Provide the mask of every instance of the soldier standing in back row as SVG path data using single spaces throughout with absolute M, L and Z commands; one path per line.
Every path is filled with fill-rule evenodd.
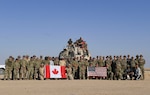
M 79 65 L 79 71 L 80 81 L 81 79 L 85 80 L 85 76 L 86 70 L 85 72 L 86 68 L 86 67 L 82 58 L 80 58 Z
M 34 70 L 34 66 L 35 62 L 33 58 L 34 57 L 31 57 L 29 63 L 27 67 L 28 67 L 28 76 L 29 80 L 32 80 L 33 78 Z
M 111 64 L 113 75 L 114 73 L 113 79 L 117 79 L 115 78 L 116 70 L 116 57 L 115 55 L 112 61 L 112 64 Z
M 101 55 L 98 62 L 99 66 L 100 67 L 104 67 L 104 62 L 102 57 Z
M 73 75 L 74 79 L 77 79 L 78 75 L 77 77 L 78 73 L 78 68 L 79 64 L 78 66 L 78 61 L 75 57 L 73 60 L 72 66 L 73 70 Z
M 121 67 L 122 65 L 122 76 L 125 81 L 126 78 L 125 73 L 127 72 L 125 72 L 127 68 L 127 63 L 126 56 L 124 56 L 122 60 Z
M 133 71 L 135 75 L 135 67 L 136 65 L 134 57 L 131 57 L 130 68 L 131 66 L 132 73 Z
M 131 59 L 129 54 L 127 57 L 127 65 L 130 66 L 130 63 Z
M 13 66 L 13 71 L 14 77 L 12 77 L 16 80 L 17 80 L 19 75 L 20 63 L 18 62 L 21 62 L 17 59 L 16 58 L 15 63 L 14 61 L 12 68 Z
M 106 58 L 105 65 L 107 69 L 107 80 L 113 80 L 113 74 L 111 64 L 111 62 L 108 56 Z
M 144 72 L 145 59 L 143 59 L 143 55 L 140 55 L 139 64 L 138 64 L 141 70 L 142 74 L 142 79 L 144 80 L 145 79 Z
M 28 62 L 27 63 L 26 56 L 23 56 L 23 60 L 22 58 L 20 65 L 21 66 L 20 75 L 20 79 L 24 79 L 22 80 L 26 79 L 26 75 Z
M 4 80 L 6 80 L 6 77 L 9 81 L 11 78 L 12 69 L 13 59 L 11 55 L 5 62 L 5 69 L 4 76 Z
M 121 80 L 122 79 L 121 68 L 121 63 L 119 57 L 117 55 L 116 65 L 116 67 L 115 74 L 116 72 L 115 77 L 118 79 L 116 80 Z
M 39 78 L 39 70 L 41 62 L 39 58 L 36 58 L 34 64 L 34 79 Z

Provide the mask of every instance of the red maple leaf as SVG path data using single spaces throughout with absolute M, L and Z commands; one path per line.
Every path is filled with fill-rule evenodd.
M 55 68 L 52 72 L 54 73 L 52 74 L 58 74 L 60 72 L 56 69 Z

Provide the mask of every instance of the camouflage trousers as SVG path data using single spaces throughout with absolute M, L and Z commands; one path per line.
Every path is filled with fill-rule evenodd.
M 67 74 L 67 79 L 70 80 L 74 80 L 73 75 L 71 74 Z
M 113 80 L 113 76 L 114 76 L 113 72 L 109 71 L 107 71 L 107 79 L 109 80 Z
M 76 78 L 77 78 L 77 74 L 78 70 L 79 69 L 73 68 L 73 77 Z
M 32 68 L 28 69 L 28 77 L 31 81 L 33 79 L 34 71 L 34 70 L 35 69 Z
M 34 79 L 39 78 L 39 68 L 35 68 L 34 73 Z
M 116 80 L 122 79 L 122 73 L 121 69 L 116 69 L 115 72 L 115 80 L 118 79 Z
M 12 69 L 10 68 L 6 68 L 4 72 L 4 80 L 8 79 L 9 81 L 12 77 Z
M 27 71 L 26 67 L 21 67 L 20 74 L 20 78 L 25 79 L 28 77 L 26 75 Z
M 14 77 L 13 77 L 15 80 L 19 78 L 19 69 L 14 69 L 14 72 L 13 70 Z
M 144 76 L 145 70 L 144 72 L 144 67 L 140 67 L 142 74 L 142 78 L 144 81 L 145 78 L 145 74 Z
M 80 78 L 81 79 L 85 79 L 85 71 L 81 70 L 79 74 Z

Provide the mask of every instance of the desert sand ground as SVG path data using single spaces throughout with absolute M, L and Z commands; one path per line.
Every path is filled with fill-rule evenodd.
M 127 80 L 123 81 L 119 81 L 101 80 L 75 80 L 71 81 L 67 80 L 55 80 L 35 81 L 28 81 L 30 80 L 22 81 L 6 81 L 0 80 L 0 95 L 150 95 L 150 71 L 146 71 L 145 74 L 146 78 L 145 80 L 135 81 L 131 81 Z

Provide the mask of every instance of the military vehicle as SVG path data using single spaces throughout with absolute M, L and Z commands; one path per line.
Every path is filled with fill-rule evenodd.
M 62 58 L 81 58 L 81 57 L 85 59 L 90 59 L 91 56 L 88 49 L 86 41 L 84 41 L 80 36 L 80 39 L 79 39 L 74 42 L 73 43 L 72 39 L 69 39 L 68 43 L 66 47 L 67 48 L 65 48 L 60 52 L 59 56 L 60 60 Z
M 0 65 L 0 75 L 4 75 L 5 67 L 5 65 Z

